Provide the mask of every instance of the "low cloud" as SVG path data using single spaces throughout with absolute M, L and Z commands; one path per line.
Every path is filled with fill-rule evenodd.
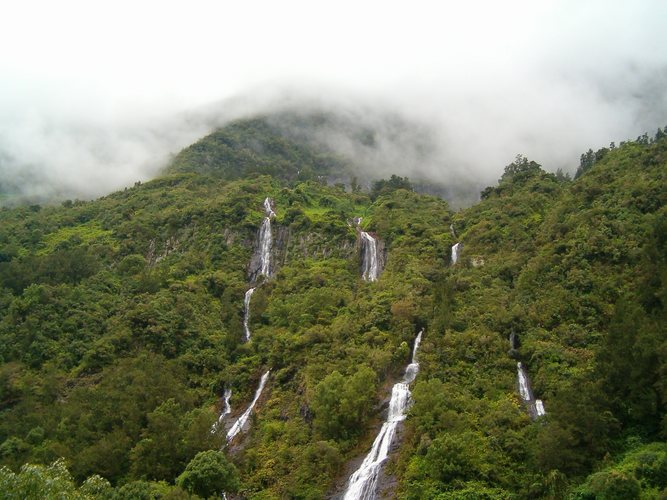
M 256 6 L 219 7 L 216 2 L 204 2 L 200 10 L 186 12 L 167 5 L 158 6 L 164 20 L 146 37 L 155 9 L 139 8 L 117 42 L 107 26 L 121 25 L 127 17 L 122 9 L 101 16 L 85 4 L 70 6 L 86 19 L 67 17 L 67 8 L 58 7 L 23 36 L 33 17 L 29 7 L 17 6 L 16 19 L 0 37 L 3 46 L 14 47 L 0 58 L 0 188 L 34 199 L 92 198 L 157 175 L 173 154 L 215 128 L 233 119 L 288 110 L 300 113 L 327 110 L 338 116 L 328 126 L 310 130 L 308 139 L 345 154 L 382 177 L 395 173 L 447 185 L 467 186 L 471 192 L 496 180 L 518 152 L 553 170 L 575 171 L 580 153 L 632 138 L 667 124 L 667 33 L 662 27 L 667 5 L 660 1 L 515 1 L 472 4 L 406 8 L 383 2 L 352 9 L 353 3 L 333 11 L 314 12 L 311 3 L 294 2 L 257 12 Z M 374 132 L 359 142 L 360 129 Z

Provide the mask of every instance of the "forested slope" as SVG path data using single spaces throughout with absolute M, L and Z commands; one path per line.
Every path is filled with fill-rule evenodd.
M 667 142 L 661 137 L 653 143 L 637 141 L 609 151 L 585 173 L 572 182 L 545 173 L 534 163 L 520 157 L 507 168 L 497 187 L 486 189 L 479 204 L 455 215 L 454 224 L 464 245 L 460 262 L 442 275 L 437 288 L 442 306 L 422 350 L 423 377 L 414 390 L 415 404 L 408 425 L 411 430 L 411 445 L 402 452 L 403 491 L 408 498 L 469 498 L 475 494 L 493 497 L 527 497 L 630 498 L 641 489 L 648 498 L 666 486 L 667 457 L 665 453 L 666 352 L 667 216 Z M 544 400 L 548 415 L 531 424 L 516 392 L 516 360 L 522 361 L 533 378 L 535 393 Z M 602 471 L 577 490 L 576 484 L 593 470 Z M 513 331 L 519 338 L 519 349 L 511 349 L 508 338 Z M 658 439 L 661 445 L 644 445 Z
M 242 498 L 322 498 L 345 471 L 348 461 L 360 457 L 369 447 L 384 410 L 381 404 L 409 358 L 416 331 L 425 328 L 420 356 L 421 370 L 413 389 L 414 402 L 386 472 L 398 480 L 394 494 L 405 498 L 559 498 L 610 494 L 656 494 L 667 486 L 665 432 L 665 284 L 667 279 L 667 140 L 633 141 L 599 155 L 573 182 L 521 157 L 507 167 L 498 185 L 485 190 L 480 204 L 452 215 L 446 201 L 412 192 L 406 179 L 393 177 L 368 192 L 326 185 L 326 175 L 347 167 L 347 162 L 286 138 L 276 138 L 259 121 L 237 122 L 183 151 L 164 176 L 92 202 L 0 209 L 0 461 L 17 472 L 23 463 L 50 464 L 63 456 L 72 478 L 62 463 L 13 474 L 7 468 L 0 473 L 0 490 L 29 492 L 59 487 L 73 496 L 102 498 L 183 498 L 236 491 Z M 253 281 L 258 234 L 266 216 L 263 204 L 268 196 L 276 216 L 272 219 L 272 272 Z M 517 360 L 524 364 L 548 414 L 532 422 L 516 390 Z M 377 282 L 361 280 L 361 230 L 373 235 L 385 264 Z M 222 451 L 226 429 L 247 408 L 263 372 L 271 370 L 247 429 Z M 223 391 L 232 389 L 231 412 L 217 432 L 209 431 L 223 408 Z M 248 324 L 252 339 L 244 341 L 244 294 L 254 286 Z M 452 244 L 462 242 L 459 261 L 450 266 Z M 199 481 L 201 471 L 214 462 L 218 474 Z M 512 331 L 520 341 L 516 349 L 509 349 Z

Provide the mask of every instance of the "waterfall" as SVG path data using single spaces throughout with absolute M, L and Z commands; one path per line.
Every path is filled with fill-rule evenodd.
M 224 404 L 224 408 L 217 421 L 212 425 L 211 429 L 211 433 L 216 432 L 222 423 L 226 416 L 230 414 L 231 412 L 230 397 L 231 399 L 232 392 L 231 388 L 227 388 L 229 389 L 225 389 L 223 396 Z
M 376 281 L 378 277 L 377 241 L 368 233 L 361 231 L 360 233 L 362 249 L 362 278 L 366 281 Z
M 275 212 L 272 209 L 272 201 L 269 197 L 265 198 L 264 203 L 263 203 L 267 217 L 271 218 L 276 216 Z
M 271 265 L 270 261 L 271 257 L 272 241 L 271 218 L 275 217 L 275 213 L 272 209 L 270 198 L 267 197 L 264 201 L 264 205 L 266 216 L 263 221 L 259 233 L 260 267 L 260 274 L 267 277 L 270 277 L 271 269 Z
M 350 477 L 347 490 L 344 496 L 344 500 L 362 500 L 375 498 L 379 473 L 384 462 L 387 458 L 398 424 L 406 418 L 405 413 L 410 403 L 410 396 L 409 385 L 415 378 L 419 369 L 419 364 L 417 360 L 417 351 L 420 344 L 423 330 L 417 336 L 414 344 L 411 362 L 406 368 L 403 380 L 393 386 L 387 419 L 383 424 L 381 429 L 374 442 L 370 451 L 359 468 Z
M 246 424 L 252 412 L 254 407 L 262 393 L 270 372 L 270 370 L 262 375 L 259 385 L 255 393 L 254 398 L 249 406 L 246 410 L 237 420 L 229 430 L 226 437 L 227 443 L 231 442 L 237 434 L 242 431 L 243 428 Z
M 255 290 L 255 288 L 251 288 L 246 291 L 244 299 L 244 316 L 243 325 L 245 336 L 245 340 L 248 341 L 250 340 L 249 320 L 250 310 L 250 303 L 251 297 Z
M 517 365 L 518 381 L 519 393 L 528 408 L 528 412 L 533 420 L 546 414 L 543 402 L 539 399 L 535 399 L 533 394 L 528 375 L 522 363 L 518 361 Z
M 449 227 L 450 231 L 450 232 L 453 238 L 457 238 L 454 227 L 453 223 L 452 225 L 451 223 Z
M 532 391 L 524 368 L 521 362 L 517 362 L 517 369 L 518 375 L 519 391 L 521 396 L 524 401 L 529 402 L 533 400 Z
M 459 255 L 459 251 L 460 243 L 457 243 L 451 247 L 451 265 L 455 265 L 457 263 Z
M 518 339 L 516 334 L 513 330 L 509 337 L 510 347 L 513 351 L 518 349 Z
M 231 409 L 230 400 L 232 393 L 232 392 L 231 388 L 225 390 L 223 398 L 224 398 L 224 408 L 221 417 L 223 417 L 231 413 Z

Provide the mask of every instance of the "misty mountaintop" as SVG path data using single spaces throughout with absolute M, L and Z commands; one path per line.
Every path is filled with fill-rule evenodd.
M 353 181 L 368 189 L 374 181 L 396 175 L 409 177 L 417 191 L 443 197 L 456 206 L 473 204 L 483 186 L 463 175 L 458 175 L 439 156 L 437 140 L 431 127 L 394 114 L 361 110 L 336 112 L 320 110 L 304 111 L 284 111 L 236 121 L 226 125 L 181 151 L 168 168 L 166 172 L 192 172 L 234 179 L 244 176 L 266 174 L 292 181 L 317 178 L 331 184 L 342 183 L 348 185 Z
M 442 141 L 433 125 L 376 107 L 354 106 L 348 103 L 337 108 L 300 101 L 288 103 L 273 111 L 248 114 L 241 105 L 227 104 L 221 108 L 203 109 L 181 118 L 173 118 L 158 126 L 153 124 L 144 131 L 132 131 L 118 137 L 101 129 L 87 129 L 81 133 L 80 152 L 70 144 L 60 144 L 51 137 L 46 142 L 61 151 L 63 158 L 69 158 L 69 165 L 49 165 L 56 157 L 32 162 L 2 152 L 2 139 L 0 146 L 0 205 L 59 202 L 65 199 L 84 199 L 105 194 L 105 186 L 116 183 L 134 169 L 134 181 L 154 178 L 164 172 L 192 172 L 230 179 L 251 175 L 267 174 L 293 180 L 319 177 L 332 184 L 341 183 L 348 185 L 353 180 L 368 189 L 374 181 L 396 175 L 409 177 L 417 190 L 445 198 L 455 206 L 468 206 L 477 200 L 486 178 L 490 181 L 500 175 L 502 162 L 494 167 L 498 173 L 480 175 L 444 154 Z M 186 147 L 170 157 L 164 153 L 180 143 Z M 192 143 L 193 133 L 204 137 Z M 207 136 L 204 131 L 214 129 Z

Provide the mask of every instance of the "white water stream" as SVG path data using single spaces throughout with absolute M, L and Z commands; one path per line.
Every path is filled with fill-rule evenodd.
M 256 288 L 251 288 L 246 291 L 244 298 L 244 316 L 243 325 L 245 336 L 245 340 L 249 342 L 251 335 L 249 328 L 250 308 L 250 301 L 253 294 Z
M 258 400 L 261 395 L 267 381 L 270 371 L 270 370 L 262 375 L 259 385 L 255 393 L 254 398 L 249 406 L 246 410 L 235 422 L 228 432 L 226 437 L 227 443 L 233 440 L 235 436 L 241 432 L 246 424 Z
M 460 243 L 457 243 L 451 247 L 451 264 L 454 265 L 457 263 L 459 256 Z
M 360 233 L 362 249 L 362 278 L 366 281 L 376 281 L 378 278 L 378 273 L 377 242 L 369 233 L 362 231 Z
M 272 209 L 271 204 L 271 200 L 267 197 L 264 201 L 264 205 L 266 216 L 262 223 L 259 234 L 260 264 L 260 274 L 267 277 L 270 277 L 271 271 L 271 259 L 272 241 L 271 218 L 275 217 L 275 213 Z
M 417 351 L 420 344 L 423 331 L 420 331 L 415 340 L 411 362 L 406 368 L 403 380 L 393 386 L 387 419 L 383 425 L 370 450 L 360 467 L 350 477 L 347 489 L 344 496 L 344 500 L 362 500 L 375 498 L 379 474 L 382 466 L 388 455 L 398 424 L 405 419 L 405 413 L 410 403 L 410 395 L 409 384 L 415 379 L 419 369 L 419 365 L 417 361 Z
M 519 390 L 520 395 L 528 407 L 528 411 L 532 419 L 535 419 L 546 414 L 543 402 L 539 399 L 534 399 L 534 395 L 529 381 L 527 373 L 521 362 L 517 362 L 517 374 Z
M 215 432 L 219 429 L 227 415 L 231 413 L 230 397 L 231 399 L 232 391 L 230 387 L 229 389 L 225 389 L 223 397 L 224 401 L 224 407 L 222 412 L 219 416 L 218 420 L 212 425 L 211 429 L 211 433 Z

